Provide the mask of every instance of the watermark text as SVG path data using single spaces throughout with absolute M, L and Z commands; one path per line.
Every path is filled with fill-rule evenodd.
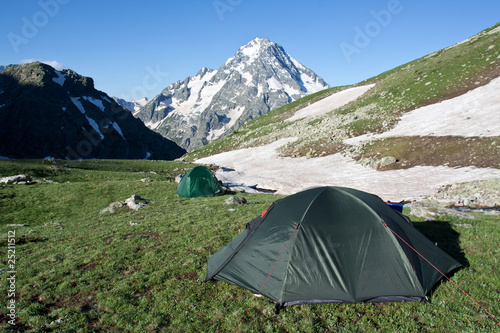
M 7 292 L 7 311 L 8 323 L 11 325 L 15 325 L 16 315 L 16 278 L 17 274 L 16 267 L 16 238 L 15 231 L 8 231 L 7 248 L 7 264 L 8 268 L 7 275 L 8 273 L 7 282 L 8 287 Z
M 24 44 L 28 44 L 30 40 L 36 37 L 41 29 L 49 23 L 50 19 L 55 17 L 59 13 L 60 5 L 68 4 L 70 0 L 41 0 L 37 2 L 41 9 L 37 11 L 30 17 L 23 16 L 21 19 L 22 24 L 19 33 L 11 31 L 6 35 L 15 53 L 19 52 L 19 47 Z

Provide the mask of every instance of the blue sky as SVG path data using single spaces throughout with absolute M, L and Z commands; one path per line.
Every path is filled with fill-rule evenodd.
M 153 97 L 171 83 L 193 76 L 203 67 L 217 69 L 242 46 L 256 37 L 266 37 L 282 46 L 293 57 L 313 70 L 332 86 L 355 83 L 463 40 L 495 24 L 500 21 L 500 0 L 459 1 L 389 0 L 356 1 L 342 0 L 275 1 L 251 0 L 104 1 L 88 0 L 19 0 L 3 2 L 0 26 L 0 66 L 34 60 L 45 61 L 93 78 L 96 88 L 109 94 L 131 100 L 144 96 Z

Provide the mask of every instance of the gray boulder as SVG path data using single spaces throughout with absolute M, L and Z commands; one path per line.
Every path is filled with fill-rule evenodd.
M 105 208 L 100 211 L 100 214 L 111 213 L 111 214 L 115 213 L 115 208 L 120 208 L 126 206 L 131 209 L 136 210 L 146 207 L 147 204 L 150 200 L 142 198 L 141 197 L 134 194 L 129 198 L 124 201 L 119 201 L 111 203 L 108 207 Z
M 31 183 L 33 180 L 29 175 L 21 174 L 20 175 L 12 176 L 1 178 L 0 179 L 0 183 L 11 184 L 31 184 Z
M 228 198 L 227 198 L 224 203 L 226 205 L 230 205 L 234 204 L 239 205 L 247 204 L 247 200 L 245 198 L 241 197 L 232 196 Z
M 475 219 L 475 217 L 469 214 L 452 209 L 439 206 L 439 205 L 428 202 L 414 201 L 411 204 L 411 214 L 418 217 L 427 218 L 433 218 L 436 216 L 441 216 L 446 215 L 458 217 L 460 218 Z
M 136 210 L 146 207 L 146 204 L 149 200 L 141 198 L 141 197 L 134 194 L 129 198 L 125 200 L 126 205 L 131 209 Z

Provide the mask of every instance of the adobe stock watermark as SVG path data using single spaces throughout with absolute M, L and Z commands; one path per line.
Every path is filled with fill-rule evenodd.
M 67 145 L 66 150 L 68 154 L 66 158 L 78 160 L 89 157 L 92 153 L 103 141 L 106 134 L 116 132 L 123 137 L 123 134 L 118 124 L 106 116 L 97 122 L 94 120 L 94 125 L 90 131 L 82 128 L 81 133 L 86 138 L 81 140 L 73 147 Z M 145 68 L 147 74 L 143 77 L 142 84 L 136 86 L 131 89 L 131 95 L 121 96 L 128 101 L 136 100 L 146 96 L 149 92 L 157 89 L 166 84 L 166 78 L 170 75 L 166 72 L 161 71 L 160 66 L 157 64 L 155 69 L 149 66 Z M 114 119 L 123 120 L 129 117 L 133 117 L 130 111 L 122 107 L 115 102 L 112 101 L 110 109 Z M 78 99 L 81 103 L 81 98 Z
M 144 70 L 148 73 L 142 78 L 142 84 L 134 86 L 131 90 L 130 95 L 126 94 L 121 97 L 128 101 L 136 100 L 147 96 L 149 92 L 152 92 L 162 87 L 160 86 L 166 84 L 166 79 L 170 74 L 161 70 L 159 65 L 156 65 L 156 68 L 153 69 L 151 66 L 147 66 Z
M 70 0 L 39 0 L 38 4 L 42 10 L 37 11 L 30 17 L 23 16 L 21 19 L 22 25 L 21 24 L 20 34 L 13 32 L 8 32 L 7 37 L 15 53 L 19 53 L 19 48 L 22 44 L 26 44 L 38 35 L 39 31 L 49 23 L 50 19 L 55 17 L 59 13 L 60 5 L 64 5 L 70 2 Z
M 216 0 L 212 2 L 214 8 L 221 22 L 222 21 L 224 20 L 224 16 L 226 12 L 231 12 L 244 1 L 242 0 Z
M 18 311 L 16 308 L 17 307 L 16 300 L 16 294 L 17 290 L 16 285 L 17 270 L 16 265 L 16 235 L 15 230 L 8 230 L 7 241 L 7 271 L 8 277 L 6 278 L 8 287 L 7 292 L 7 296 L 6 300 L 7 304 L 7 311 L 8 323 L 12 326 L 14 326 L 16 322 L 16 318 Z
M 358 25 L 353 29 L 355 33 L 352 44 L 344 42 L 340 43 L 339 46 L 347 62 L 350 63 L 354 54 L 359 54 L 364 49 L 369 46 L 372 40 L 373 39 L 380 35 L 383 29 L 387 27 L 391 22 L 394 15 L 398 15 L 404 10 L 400 0 L 389 0 L 387 4 L 386 9 L 382 9 L 377 11 L 373 10 L 369 12 L 373 20 L 368 21 L 361 29 Z

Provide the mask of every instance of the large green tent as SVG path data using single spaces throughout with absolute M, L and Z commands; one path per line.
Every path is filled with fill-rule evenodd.
M 309 303 L 313 304 L 339 302 L 353 303 L 358 302 L 377 302 L 422 300 L 433 287 L 443 276 L 437 269 L 446 274 L 462 265 L 444 252 L 420 233 L 400 214 L 391 208 L 377 196 L 353 189 L 340 187 L 319 187 L 300 192 L 277 201 L 270 206 L 268 210 L 248 223 L 246 229 L 207 260 L 207 280 L 220 280 L 240 286 L 267 297 L 276 302 L 279 308 L 292 305 Z
M 194 197 L 205 196 L 215 196 L 224 194 L 224 190 L 216 178 L 209 169 L 204 166 L 198 166 L 189 170 L 187 174 L 183 176 L 179 184 L 177 192 L 178 196 L 190 198 Z

